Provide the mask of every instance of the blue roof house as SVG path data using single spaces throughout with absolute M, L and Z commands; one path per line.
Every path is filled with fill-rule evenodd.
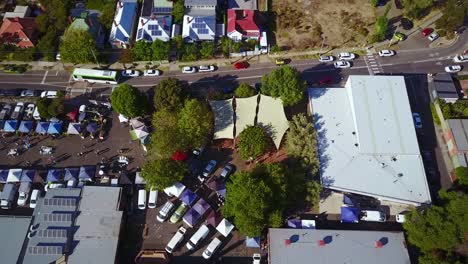
M 169 41 L 171 37 L 172 18 L 172 14 L 173 2 L 166 0 L 143 0 L 142 9 L 138 24 L 138 28 L 136 36 L 136 41 L 143 40 L 150 42 L 152 42 L 157 39 L 164 41 Z
M 186 9 L 185 15 L 183 19 L 183 26 L 182 35 L 183 39 L 187 42 L 206 41 L 214 41 L 216 35 L 216 14 L 217 0 L 185 0 L 184 4 Z
M 113 48 L 128 48 L 133 37 L 135 32 L 135 24 L 137 16 L 137 11 L 138 5 L 137 0 L 118 0 L 115 15 L 110 34 L 109 41 Z

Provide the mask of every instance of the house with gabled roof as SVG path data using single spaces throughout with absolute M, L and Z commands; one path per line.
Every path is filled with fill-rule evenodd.
M 104 43 L 104 32 L 98 18 L 98 14 L 89 11 L 84 9 L 79 10 L 75 9 L 70 12 L 69 20 L 71 24 L 70 23 L 69 29 L 82 30 L 89 32 L 93 38 L 95 42 L 97 47 L 103 47 Z
M 215 37 L 217 36 L 216 32 L 217 27 L 216 22 L 216 14 L 217 0 L 185 0 L 184 4 L 186 9 L 186 13 L 183 19 L 183 24 L 182 35 L 183 39 L 187 42 L 204 41 L 214 41 Z
M 137 0 L 120 0 L 117 2 L 115 15 L 110 34 L 109 41 L 113 48 L 128 48 L 130 45 L 135 32 L 135 24 L 137 16 L 137 12 L 138 4 Z
M 37 41 L 38 34 L 37 27 L 36 23 L 34 18 L 26 17 L 28 18 L 20 18 L 17 17 L 13 18 L 5 18 L 0 28 L 0 39 L 2 39 L 5 44 L 9 44 L 21 48 L 29 48 L 33 47 Z
M 258 14 L 256 10 L 240 10 L 228 9 L 227 17 L 228 15 L 227 36 L 235 41 L 240 41 L 243 39 L 254 39 L 258 40 L 261 35 L 258 19 Z
M 173 2 L 166 0 L 144 0 L 140 17 L 138 23 L 138 27 L 136 35 L 136 41 L 143 40 L 150 42 L 152 42 L 157 39 L 164 41 L 169 41 L 171 37 L 172 18 L 172 14 Z

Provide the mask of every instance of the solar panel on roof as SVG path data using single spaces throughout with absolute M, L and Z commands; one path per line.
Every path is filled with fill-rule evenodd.
M 43 238 L 67 238 L 67 231 L 64 229 L 39 229 L 41 230 L 37 230 L 37 236 Z
M 172 8 L 166 7 L 156 7 L 154 8 L 153 9 L 153 13 L 170 13 L 172 12 Z
M 192 28 L 199 29 L 201 29 L 206 28 L 206 24 L 202 23 L 194 23 L 192 26 Z
M 143 34 L 143 30 L 144 29 L 140 28 L 137 33 L 137 39 L 141 39 Z
M 29 246 L 27 252 L 31 255 L 59 255 L 63 254 L 63 247 L 61 246 Z
M 162 35 L 162 31 L 160 30 L 154 30 L 150 33 L 154 36 L 161 36 Z
M 148 25 L 148 30 L 153 31 L 154 30 L 158 30 L 159 28 L 159 26 L 157 25 Z
M 208 34 L 209 32 L 209 30 L 205 28 L 206 29 L 199 29 L 197 30 L 198 34 Z
M 195 23 L 203 23 L 204 22 L 203 18 L 196 17 L 195 19 Z
M 76 200 L 72 198 L 47 198 L 45 199 L 44 200 L 44 205 L 47 206 L 61 206 L 72 207 L 76 206 Z
M 47 222 L 68 222 L 72 220 L 72 214 L 70 213 L 51 213 L 49 214 L 47 213 L 43 215 L 44 217 L 44 221 Z

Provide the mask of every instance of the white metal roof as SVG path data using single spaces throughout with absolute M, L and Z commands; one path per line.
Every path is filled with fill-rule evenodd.
M 315 88 L 309 89 L 310 102 L 318 135 L 318 149 L 321 166 L 321 172 L 322 184 L 328 188 L 376 197 L 380 199 L 412 204 L 430 203 L 431 200 L 424 169 L 417 141 L 405 85 L 403 77 L 397 76 L 350 76 L 345 88 Z
M 255 118 L 256 114 L 257 101 L 258 97 L 257 95 L 251 97 L 245 98 L 236 98 L 236 123 L 235 127 L 236 131 L 236 137 L 249 125 L 254 125 Z
M 277 149 L 279 149 L 283 137 L 289 127 L 289 122 L 284 112 L 284 108 L 281 99 L 276 99 L 269 96 L 261 95 L 259 104 L 258 108 L 257 121 L 258 125 L 268 128 L 266 130 L 269 135 L 272 139 Z
M 211 107 L 214 114 L 214 120 L 215 128 L 214 139 L 220 139 L 224 138 L 233 139 L 234 137 L 234 121 L 233 119 L 234 115 L 234 111 L 232 105 L 232 98 L 227 100 L 217 101 L 208 101 Z

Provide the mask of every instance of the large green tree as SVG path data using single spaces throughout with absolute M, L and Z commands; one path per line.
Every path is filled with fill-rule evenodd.
M 154 103 L 157 111 L 163 109 L 167 109 L 173 111 L 178 111 L 184 106 L 184 102 L 187 96 L 182 84 L 178 79 L 173 78 L 169 78 L 161 81 L 155 87 Z
M 171 47 L 169 42 L 165 42 L 161 40 L 157 39 L 152 43 L 151 47 L 153 56 L 152 55 L 152 59 L 157 61 L 164 60 L 169 60 L 170 57 Z
M 156 158 L 169 158 L 177 151 L 182 150 L 186 150 L 188 147 L 188 143 L 186 139 L 182 133 L 181 135 L 178 125 L 178 114 L 176 111 L 172 111 L 165 109 L 163 109 L 156 112 L 153 116 L 152 123 L 155 130 L 151 138 L 150 147 L 150 153 Z
M 188 99 L 185 103 L 179 114 L 179 119 L 178 121 L 180 132 L 186 139 L 190 144 L 190 147 L 198 147 L 203 145 L 207 138 L 210 133 L 211 135 L 213 128 L 213 115 L 210 109 L 206 103 L 199 101 L 195 99 Z
M 214 44 L 210 42 L 202 42 L 200 50 L 200 54 L 202 59 L 209 59 L 213 57 L 215 51 Z
M 179 24 L 181 24 L 185 13 L 184 0 L 173 0 L 173 5 L 172 14 L 174 18 L 174 23 Z
M 181 181 L 187 171 L 185 163 L 180 162 L 169 159 L 156 159 L 149 162 L 144 165 L 141 172 L 143 177 L 146 181 L 148 185 L 158 190 L 162 190 L 167 187 L 173 184 L 177 181 Z
M 95 45 L 95 41 L 89 32 L 83 30 L 69 29 L 65 33 L 61 40 L 60 47 L 61 60 L 65 62 L 78 63 L 85 63 L 94 62 L 97 55 L 97 50 Z
M 42 55 L 45 59 L 47 61 L 54 61 L 56 58 L 56 49 L 58 45 L 58 39 L 57 34 L 54 28 L 51 27 L 49 31 L 46 32 L 38 42 L 36 46 L 36 51 Z
M 245 83 L 241 83 L 235 90 L 234 93 L 237 98 L 244 98 L 253 96 L 257 94 L 257 93 L 256 89 L 249 85 Z
M 442 17 L 436 21 L 436 28 L 444 30 L 449 34 L 456 30 L 463 25 L 466 18 L 468 14 L 468 1 L 460 2 L 456 0 L 448 0 L 445 5 Z
M 132 49 L 134 61 L 150 61 L 152 57 L 152 54 L 151 43 L 148 42 L 143 40 L 140 40 L 135 43 Z
M 117 112 L 129 118 L 145 115 L 149 112 L 149 101 L 147 96 L 134 87 L 128 84 L 121 84 L 112 92 L 111 97 L 112 106 L 115 110 Z
M 277 98 L 277 97 L 281 98 L 284 105 L 288 106 L 297 104 L 302 99 L 304 95 L 304 91 L 306 87 L 306 82 L 300 78 L 300 72 L 296 69 L 292 67 L 288 66 L 282 66 L 263 76 L 261 89 L 262 93 Z
M 458 183 L 459 185 L 468 187 L 468 167 L 457 167 L 455 170 L 456 175 L 458 180 Z
M 39 113 L 42 118 L 49 119 L 53 117 L 57 117 L 63 114 L 64 112 L 64 101 L 62 95 L 61 97 L 50 99 L 52 98 L 39 98 L 36 102 L 37 107 Z
M 239 142 L 237 143 L 239 150 L 240 155 L 242 158 L 247 160 L 252 158 L 254 159 L 263 154 L 264 154 L 267 149 L 269 142 L 268 136 L 263 128 L 259 126 L 248 126 L 239 134 Z
M 310 172 L 314 175 L 318 172 L 319 166 L 320 166 L 317 153 L 317 136 L 312 120 L 302 113 L 293 116 L 292 121 L 289 122 L 289 130 L 286 136 L 286 146 L 289 157 L 290 156 L 298 158 L 310 167 Z

